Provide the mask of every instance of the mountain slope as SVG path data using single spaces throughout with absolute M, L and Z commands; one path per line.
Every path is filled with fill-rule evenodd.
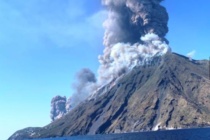
M 94 100 L 87 101 L 81 104 L 65 116 L 40 129 L 33 134 L 35 135 L 28 136 L 29 138 L 33 137 L 51 137 L 71 135 L 80 135 L 93 134 L 133 132 L 138 131 L 162 129 L 177 128 L 200 127 L 210 125 L 210 85 L 208 65 L 208 61 L 197 61 L 193 60 L 191 61 L 185 57 L 174 53 L 170 53 L 162 57 L 158 57 L 149 65 L 136 67 L 130 72 L 119 79 L 109 90 L 99 97 Z

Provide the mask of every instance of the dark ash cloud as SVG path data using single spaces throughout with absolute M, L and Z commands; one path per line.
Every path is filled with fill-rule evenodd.
M 161 38 L 165 39 L 164 37 L 168 31 L 168 25 L 167 27 L 168 19 L 168 15 L 166 9 L 162 6 L 159 4 L 164 0 L 102 0 L 103 3 L 107 8 L 109 12 L 109 16 L 107 20 L 105 21 L 104 25 L 106 30 L 105 32 L 104 41 L 104 45 L 107 47 L 111 45 L 115 44 L 119 42 L 129 43 L 134 44 L 132 43 L 140 42 L 140 37 L 145 35 L 149 33 L 153 33 L 157 34 Z
M 66 114 L 66 97 L 56 96 L 53 98 L 52 97 L 51 104 L 51 109 L 50 116 L 52 121 L 53 121 L 60 118 Z

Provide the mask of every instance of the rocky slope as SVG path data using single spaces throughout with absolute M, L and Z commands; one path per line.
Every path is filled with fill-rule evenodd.
M 21 130 L 19 130 L 8 139 L 11 140 L 22 140 L 28 138 L 30 138 L 36 133 L 40 130 L 42 129 L 39 127 L 29 127 Z
M 27 134 L 26 138 L 37 138 L 73 135 L 100 134 L 109 133 L 119 133 L 151 130 L 177 128 L 201 127 L 210 125 L 210 86 L 208 61 L 197 61 L 193 60 L 191 61 L 186 57 L 173 53 L 171 53 L 156 59 L 146 66 L 140 66 L 136 67 L 130 72 L 119 79 L 109 90 L 99 97 L 82 103 L 66 115 L 65 116 L 34 132 L 33 135 Z M 18 134 L 16 132 L 13 136 Z M 9 140 L 13 140 L 10 137 Z

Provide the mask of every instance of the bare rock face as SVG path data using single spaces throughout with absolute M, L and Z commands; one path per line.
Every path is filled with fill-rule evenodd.
M 42 128 L 36 133 L 26 137 L 35 138 L 40 138 L 61 136 L 80 135 L 94 134 L 117 133 L 148 131 L 160 129 L 169 129 L 210 126 L 210 81 L 208 78 L 209 73 L 208 66 L 208 61 L 198 61 L 194 60 L 190 61 L 187 57 L 172 53 L 170 53 L 162 57 L 158 57 L 148 65 L 136 67 L 127 74 L 123 76 L 108 90 L 100 96 L 92 100 L 87 100 L 76 107 L 66 115 L 59 119 Z

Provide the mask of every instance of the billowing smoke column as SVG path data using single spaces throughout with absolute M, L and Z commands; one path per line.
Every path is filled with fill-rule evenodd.
M 77 105 L 82 101 L 86 99 L 91 93 L 92 91 L 96 90 L 96 78 L 94 74 L 90 69 L 86 68 L 85 68 L 81 70 L 77 73 L 76 78 L 77 81 L 73 84 L 73 88 L 75 92 L 71 98 L 70 96 L 70 104 L 68 104 L 66 105 L 72 107 L 73 107 Z M 69 109 L 71 108 L 67 107 L 67 110 L 71 110 Z
M 50 116 L 52 121 L 53 121 L 60 118 L 64 115 L 66 114 L 66 97 L 56 96 L 53 98 L 52 97 L 51 104 L 51 109 Z
M 84 69 L 80 71 L 77 75 L 77 81 L 73 86 L 75 93 L 69 99 L 66 104 L 66 108 L 67 112 L 77 105 L 82 101 L 88 98 L 90 99 L 95 98 L 101 94 L 100 92 L 104 89 L 108 90 L 111 86 L 109 86 L 102 88 L 106 84 L 110 85 L 114 84 L 116 79 L 126 73 L 134 67 L 140 65 L 148 64 L 152 60 L 154 56 L 160 56 L 170 51 L 168 44 L 168 42 L 165 38 L 165 36 L 168 31 L 167 23 L 168 21 L 168 15 L 165 8 L 159 4 L 164 0 L 102 0 L 102 3 L 107 7 L 108 11 L 108 17 L 104 24 L 105 29 L 104 42 L 105 49 L 104 50 L 104 54 L 99 56 L 99 60 L 100 64 L 98 71 L 98 75 L 97 80 L 94 74 L 88 69 Z
M 92 91 L 96 90 L 97 86 L 96 85 L 96 79 L 94 73 L 89 69 L 87 68 L 85 68 L 81 70 L 76 74 L 76 81 L 73 85 L 74 93 L 67 101 L 66 97 L 56 96 L 51 100 L 51 116 L 50 114 L 52 121 L 53 121 L 60 118 L 81 102 L 85 100 L 91 94 L 91 90 Z
M 111 47 L 115 44 L 121 42 L 134 44 L 135 43 L 140 42 L 140 37 L 145 35 L 149 33 L 153 33 L 158 35 L 161 39 L 164 39 L 164 37 L 168 31 L 167 23 L 168 21 L 168 15 L 166 10 L 163 6 L 159 5 L 162 0 L 102 0 L 102 2 L 108 9 L 109 13 L 108 18 L 104 23 L 105 29 L 106 29 L 104 39 L 104 45 L 107 47 Z
M 105 48 L 103 56 L 99 56 L 99 61 L 101 64 L 99 70 L 99 82 L 104 83 L 118 77 L 129 70 L 133 68 L 134 66 L 144 64 L 150 60 L 153 56 L 158 55 L 162 55 L 169 51 L 168 42 L 164 37 L 168 31 L 167 23 L 168 21 L 168 15 L 166 9 L 160 5 L 161 0 L 102 0 L 102 3 L 107 7 L 108 11 L 108 19 L 104 23 L 105 30 L 104 41 Z

